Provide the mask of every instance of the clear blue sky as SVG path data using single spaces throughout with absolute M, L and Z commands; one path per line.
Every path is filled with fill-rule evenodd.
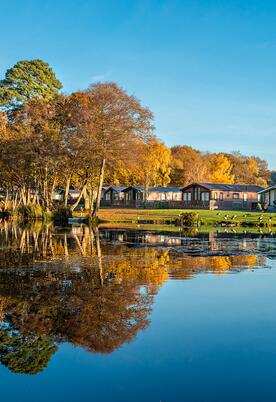
M 270 167 L 276 169 L 276 0 L 270 0 L 65 0 L 1 0 L 1 11 L 0 74 L 2 79 L 5 70 L 21 59 L 42 58 L 52 66 L 67 92 L 87 87 L 90 83 L 100 80 L 115 81 L 137 97 L 155 113 L 156 134 L 169 145 L 188 144 L 202 150 L 217 151 L 228 151 L 239 150 L 246 154 L 256 154 L 268 160 Z

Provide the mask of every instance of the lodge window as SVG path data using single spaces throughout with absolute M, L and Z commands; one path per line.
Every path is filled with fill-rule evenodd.
M 161 193 L 160 196 L 160 200 L 164 201 L 166 198 L 165 193 Z
M 218 198 L 218 193 L 216 192 L 214 192 L 214 199 L 217 200 Z
M 209 192 L 202 192 L 201 195 L 201 200 L 204 201 L 209 201 L 210 196 L 209 198 Z
M 178 196 L 176 192 L 175 194 L 172 194 L 172 199 L 174 200 L 178 200 Z
M 223 198 L 223 192 L 220 192 L 219 198 L 222 202 Z
M 191 192 L 184 192 L 183 195 L 183 200 L 186 201 L 191 201 Z
M 233 193 L 233 199 L 239 199 L 239 193 Z
M 107 201 L 110 201 L 110 192 L 106 193 L 105 197 Z

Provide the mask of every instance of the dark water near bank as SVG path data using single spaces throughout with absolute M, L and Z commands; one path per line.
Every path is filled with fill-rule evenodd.
M 62 401 L 147 402 L 276 401 L 276 235 L 272 233 L 243 234 L 229 233 L 177 233 L 115 229 L 93 230 L 84 226 L 61 228 L 37 224 L 26 227 L 0 223 L 0 373 L 1 401 L 52 402 Z

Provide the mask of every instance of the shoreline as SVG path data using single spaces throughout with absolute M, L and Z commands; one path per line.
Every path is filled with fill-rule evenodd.
M 176 210 L 172 209 L 168 210 L 130 209 L 126 209 L 102 208 L 99 213 L 99 219 L 101 223 L 107 223 L 144 224 L 151 225 L 155 224 L 170 225 L 175 225 L 177 220 L 182 213 L 191 212 L 197 213 L 200 224 L 199 226 L 204 226 L 237 227 L 276 227 L 276 213 L 251 212 L 239 211 L 227 211 L 193 210 Z M 74 216 L 78 217 L 80 216 L 77 212 Z

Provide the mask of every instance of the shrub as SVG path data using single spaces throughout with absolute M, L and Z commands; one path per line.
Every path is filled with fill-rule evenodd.
M 43 219 L 44 212 L 43 211 L 42 207 L 39 205 L 30 205 L 26 206 L 24 205 L 20 205 L 15 212 L 16 215 L 23 219 Z
M 178 222 L 182 227 L 194 227 L 199 225 L 200 223 L 198 214 L 195 212 L 186 212 L 181 214 L 179 219 Z
M 68 219 L 72 217 L 72 213 L 69 208 L 67 208 L 64 206 L 61 205 L 56 208 L 55 209 L 52 215 L 52 217 L 55 223 L 68 223 Z
M 30 205 L 24 206 L 26 205 L 22 205 L 15 209 L 14 215 L 18 217 L 19 219 L 28 220 L 44 220 L 46 221 L 51 219 L 52 217 L 52 212 L 48 210 L 43 209 L 40 205 Z

